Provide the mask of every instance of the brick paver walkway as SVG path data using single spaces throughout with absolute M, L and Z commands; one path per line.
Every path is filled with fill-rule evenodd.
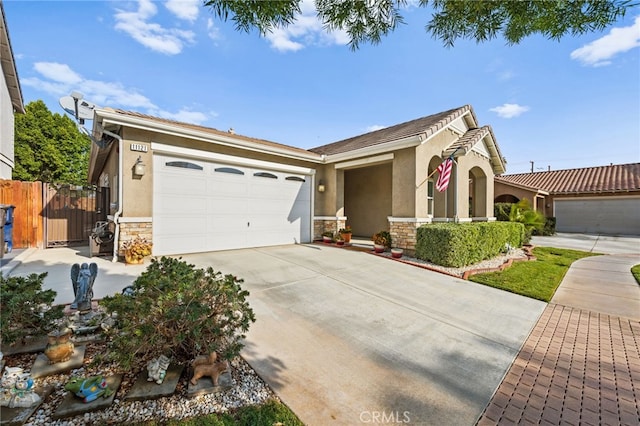
M 640 425 L 640 322 L 623 318 L 550 303 L 545 310 L 480 419 L 478 425 L 536 424 L 545 425 Z

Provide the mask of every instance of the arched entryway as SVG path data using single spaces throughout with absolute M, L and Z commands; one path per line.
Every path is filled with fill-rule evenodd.
M 468 180 L 469 178 L 469 217 L 487 217 L 487 182 L 488 180 L 484 170 L 479 167 L 474 167 L 469 170 Z

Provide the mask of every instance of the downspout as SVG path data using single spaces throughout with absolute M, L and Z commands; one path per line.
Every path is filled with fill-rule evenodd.
M 457 183 L 458 179 L 458 165 L 457 161 L 454 159 L 452 160 L 455 166 L 454 183 L 454 223 L 458 223 L 459 222 L 458 213 L 458 207 L 457 203 L 458 189 Z
M 123 210 L 122 206 L 123 204 L 123 183 L 122 181 L 123 175 L 122 171 L 123 167 L 123 141 L 122 137 L 112 132 L 103 129 L 103 133 L 115 138 L 119 141 L 118 160 L 118 209 L 114 215 L 114 219 L 113 219 L 115 226 L 113 255 L 112 262 L 118 262 L 119 231 L 119 218 Z

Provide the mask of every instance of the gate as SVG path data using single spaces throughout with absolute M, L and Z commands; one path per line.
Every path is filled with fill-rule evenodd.
M 89 238 L 92 230 L 97 220 L 102 220 L 98 209 L 102 207 L 98 201 L 100 193 L 94 188 L 88 188 L 71 185 L 57 185 L 44 183 L 43 187 L 45 228 L 45 243 L 47 248 L 63 246 L 80 245 L 89 245 Z

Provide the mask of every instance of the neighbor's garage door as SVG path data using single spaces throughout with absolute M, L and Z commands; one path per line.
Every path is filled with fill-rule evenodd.
M 160 155 L 154 155 L 153 231 L 154 255 L 191 253 L 220 250 L 298 243 L 311 241 L 311 178 L 306 175 Z
M 557 222 L 556 228 L 557 232 L 570 232 L 627 235 L 640 235 L 640 197 L 631 198 L 605 197 L 594 199 L 563 199 L 554 201 L 554 210 Z

